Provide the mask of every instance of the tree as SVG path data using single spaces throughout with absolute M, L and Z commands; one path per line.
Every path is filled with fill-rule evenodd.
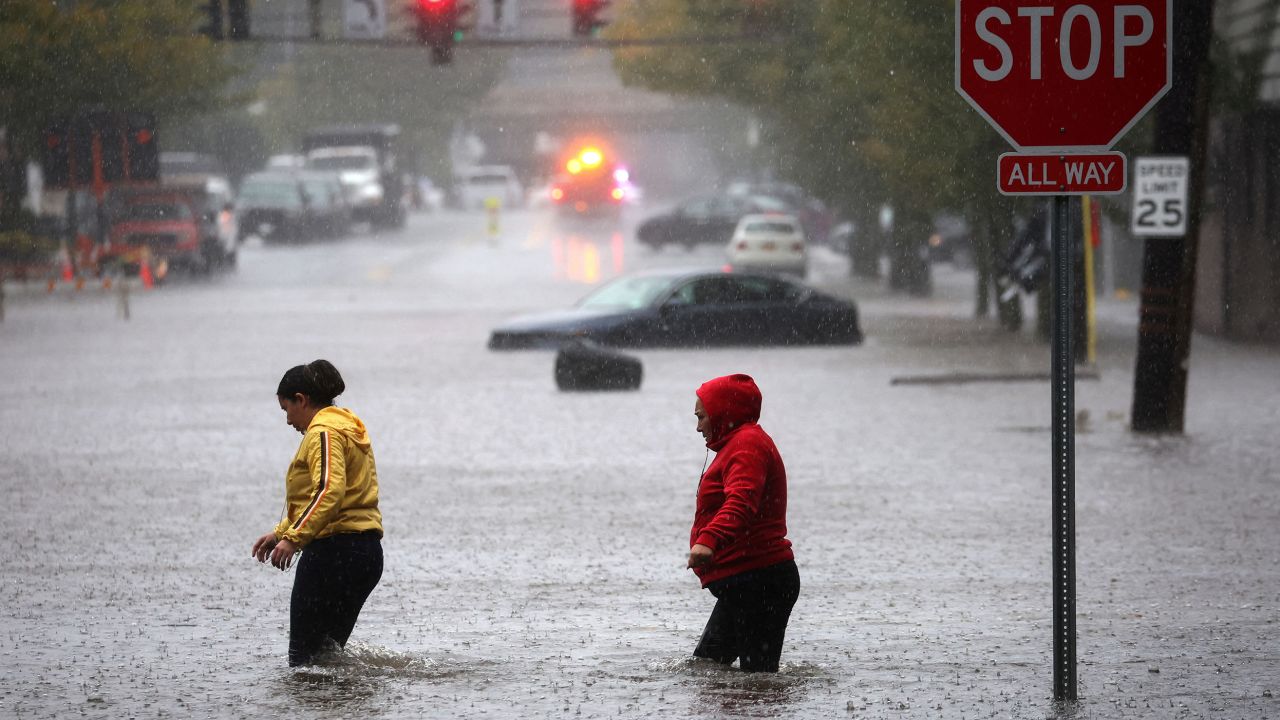
M 752 43 L 627 48 L 617 53 L 615 63 L 625 82 L 674 93 L 725 96 L 755 111 L 771 125 L 769 135 L 785 172 L 816 194 L 852 213 L 864 235 L 875 226 L 875 210 L 885 201 L 897 208 L 895 241 L 889 249 L 900 284 L 920 290 L 928 271 L 919 258 L 934 212 L 945 208 L 962 211 L 972 217 L 995 216 L 1000 227 L 1008 224 L 1011 208 L 996 192 L 990 174 L 1002 142 L 953 90 L 954 0 L 859 0 L 818 0 L 802 3 L 767 0 L 638 0 L 627 5 L 608 32 L 612 38 L 681 35 L 710 38 L 734 35 L 746 27 L 771 33 Z M 750 10 L 766 13 L 763 21 L 746 22 Z
M 220 49 L 192 32 L 197 22 L 194 4 L 180 0 L 82 0 L 67 8 L 45 0 L 6 0 L 0 4 L 0 115 L 15 150 L 14 163 L 36 155 L 41 131 L 52 119 L 94 109 L 150 111 L 165 120 L 219 107 L 224 103 L 223 88 L 235 71 Z M 0 211 L 9 218 L 15 204 L 9 202 Z

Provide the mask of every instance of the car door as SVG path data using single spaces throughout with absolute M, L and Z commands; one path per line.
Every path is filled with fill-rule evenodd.
M 823 318 L 804 302 L 809 293 L 805 287 L 776 278 L 766 277 L 752 277 L 751 281 L 756 287 L 761 327 L 760 334 L 771 344 L 787 345 L 804 344 L 810 342 L 818 326 L 823 322 Z
M 676 290 L 660 309 L 664 332 L 669 344 L 677 346 L 719 346 L 749 344 L 753 329 L 759 329 L 760 322 L 752 319 L 752 308 L 743 306 L 743 288 L 733 276 L 726 274 L 695 278 Z
M 708 197 L 700 197 L 689 200 L 677 209 L 676 216 L 677 222 L 672 224 L 672 240 L 683 245 L 691 245 L 706 241 L 709 234 L 714 234 L 714 198 Z

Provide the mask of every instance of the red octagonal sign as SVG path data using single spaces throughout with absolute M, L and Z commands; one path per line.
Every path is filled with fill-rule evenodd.
M 1172 80 L 1172 0 L 958 0 L 956 4 L 956 57 L 955 82 L 957 91 L 1018 150 L 1100 151 L 1109 148 L 1169 90 Z

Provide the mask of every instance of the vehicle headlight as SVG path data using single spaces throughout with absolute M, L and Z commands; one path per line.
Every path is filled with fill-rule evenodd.
M 372 184 L 361 186 L 358 190 L 357 197 L 362 200 L 380 202 L 383 198 L 384 193 L 380 185 Z

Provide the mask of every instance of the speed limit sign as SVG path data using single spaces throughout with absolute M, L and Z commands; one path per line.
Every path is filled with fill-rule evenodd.
M 1180 237 L 1186 235 L 1189 174 L 1189 161 L 1187 157 L 1138 157 L 1134 165 L 1133 202 L 1131 217 L 1131 231 L 1134 236 L 1157 237 Z

